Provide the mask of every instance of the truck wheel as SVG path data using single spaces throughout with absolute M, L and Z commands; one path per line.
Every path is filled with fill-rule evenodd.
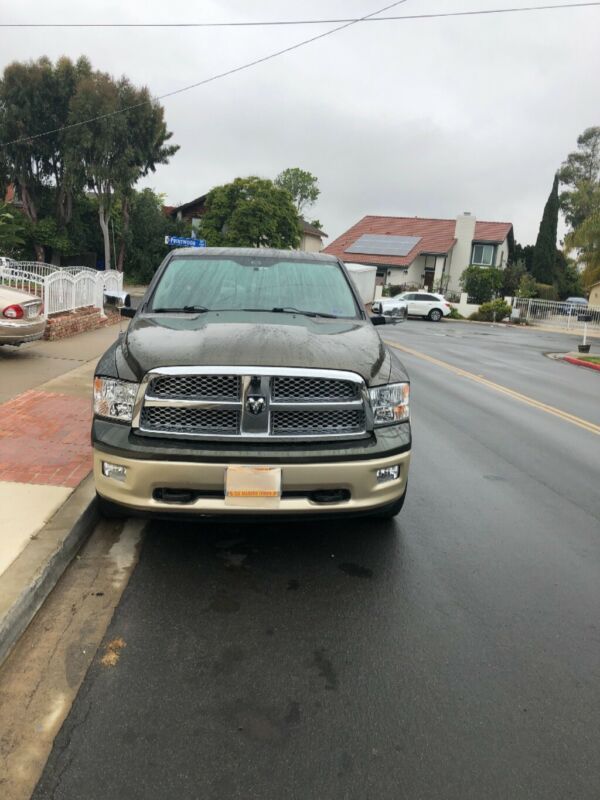
M 406 496 L 406 488 L 404 494 L 392 504 L 375 513 L 371 516 L 376 519 L 387 520 L 392 519 L 399 514 L 403 507 Z
M 96 496 L 100 513 L 104 518 L 113 520 L 126 519 L 127 515 L 126 511 L 116 504 L 109 501 L 97 494 Z
M 434 309 L 429 312 L 428 318 L 432 321 L 437 322 L 439 322 L 442 317 L 442 312 L 438 309 Z

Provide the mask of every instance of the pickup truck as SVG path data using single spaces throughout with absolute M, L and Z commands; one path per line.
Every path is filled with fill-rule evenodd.
M 128 328 L 99 360 L 94 379 L 94 412 L 92 432 L 95 482 L 101 508 L 106 516 L 134 515 L 182 517 L 291 518 L 371 515 L 390 519 L 404 504 L 410 460 L 409 379 L 404 367 L 383 342 L 375 326 L 387 323 L 385 317 L 369 317 L 344 264 L 334 256 L 293 251 L 231 248 L 185 249 L 173 250 L 160 265 L 138 309 L 121 309 L 124 316 L 133 317 Z

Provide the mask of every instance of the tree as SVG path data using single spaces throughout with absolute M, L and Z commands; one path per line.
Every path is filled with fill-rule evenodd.
M 31 223 L 34 237 L 43 193 L 52 185 L 56 186 L 54 215 L 58 227 L 62 228 L 69 221 L 72 210 L 72 197 L 76 187 L 72 175 L 67 168 L 65 158 L 65 131 L 60 129 L 67 123 L 71 99 L 81 78 L 92 71 L 88 60 L 82 57 L 75 64 L 67 58 L 61 58 L 55 65 L 45 57 L 26 63 L 15 62 L 6 67 L 0 83 L 0 140 L 10 142 L 31 135 L 31 139 L 6 145 L 1 153 L 3 183 L 13 183 L 23 204 L 23 211 Z M 43 259 L 44 253 L 41 243 L 34 241 L 37 259 Z M 34 138 L 39 134 L 49 130 L 54 133 Z
M 206 200 L 206 211 L 201 220 L 201 233 L 210 246 L 223 246 L 293 248 L 299 244 L 300 232 L 298 215 L 288 191 L 276 185 L 270 180 L 252 176 L 245 178 L 237 178 L 231 183 L 213 188 L 209 193 Z
M 103 238 L 106 270 L 111 267 L 111 248 L 109 225 L 117 200 L 128 200 L 131 189 L 140 178 L 155 170 L 157 164 L 166 163 L 179 147 L 166 144 L 172 134 L 167 131 L 163 108 L 150 98 L 147 88 L 137 89 L 125 77 L 115 80 L 106 73 L 94 72 L 80 81 L 71 103 L 70 119 L 73 123 L 87 118 L 93 121 L 69 131 L 67 136 L 69 165 L 98 200 L 98 216 Z M 132 109 L 124 113 L 114 113 L 131 105 Z
M 479 304 L 491 301 L 496 295 L 502 286 L 503 280 L 503 271 L 497 268 L 483 268 L 476 266 L 469 266 L 462 274 L 460 278 L 460 283 L 473 302 Z
M 23 216 L 8 205 L 3 202 L 0 206 L 0 253 L 4 256 L 14 257 L 18 256 L 25 241 L 25 222 Z
M 125 266 L 128 279 L 144 284 L 149 282 L 169 249 L 163 242 L 166 235 L 181 233 L 177 229 L 178 223 L 165 216 L 162 210 L 163 198 L 147 187 L 140 192 L 133 191 L 129 199 L 129 225 L 123 238 L 127 254 Z
M 503 272 L 503 279 L 502 292 L 504 296 L 515 296 L 517 290 L 520 284 L 521 279 L 526 273 L 526 268 L 524 260 L 520 260 L 518 261 L 509 261 Z
M 568 258 L 563 251 L 557 249 L 556 256 L 556 273 L 555 286 L 557 290 L 558 296 L 561 300 L 571 296 L 582 296 L 583 292 L 583 287 L 580 274 L 576 266 L 571 259 Z
M 522 298 L 532 298 L 536 296 L 537 292 L 537 285 L 534 278 L 531 274 L 527 273 L 522 276 L 519 286 L 516 292 L 516 296 Z
M 580 248 L 581 253 L 580 258 L 584 265 L 582 276 L 582 281 L 587 289 L 600 280 L 600 211 L 596 211 L 582 222 L 580 226 L 567 236 L 566 244 L 571 247 Z
M 318 179 L 309 172 L 296 167 L 283 170 L 275 179 L 275 185 L 289 192 L 299 215 L 312 206 L 316 201 L 320 193 L 317 183 Z
M 538 282 L 551 284 L 555 281 L 556 263 L 556 246 L 559 208 L 558 187 L 558 174 L 555 174 L 551 191 L 545 206 L 532 259 L 532 273 Z
M 568 155 L 559 172 L 559 178 L 560 182 L 571 188 L 561 193 L 560 202 L 567 223 L 574 229 L 580 226 L 583 222 L 594 210 L 599 208 L 597 195 L 600 184 L 600 127 L 589 127 L 579 136 L 577 141 L 578 149 Z

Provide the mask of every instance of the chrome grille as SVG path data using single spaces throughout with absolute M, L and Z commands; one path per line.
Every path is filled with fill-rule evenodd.
M 319 440 L 354 439 L 364 437 L 373 429 L 372 414 L 364 382 L 360 376 L 349 371 L 248 366 L 244 367 L 165 367 L 150 371 L 143 379 L 135 406 L 131 428 L 143 434 L 156 436 L 224 440 L 232 439 L 290 441 L 314 438 Z
M 279 401 L 333 401 L 356 398 L 358 394 L 358 388 L 357 384 L 346 381 L 332 379 L 284 376 L 273 377 L 272 386 L 272 401 Z
M 337 434 L 354 433 L 363 431 L 365 426 L 364 412 L 360 410 L 311 410 L 283 411 L 279 410 L 272 413 L 271 429 L 274 436 L 295 434 L 293 435 Z
M 146 395 L 159 398 L 207 399 L 208 400 L 217 399 L 238 400 L 240 396 L 240 377 L 232 375 L 187 375 L 183 376 L 164 376 L 153 379 L 150 383 Z
M 145 407 L 142 412 L 141 423 L 142 428 L 149 431 L 184 433 L 224 434 L 235 435 L 239 430 L 239 411 L 230 409 L 202 409 L 179 407 Z

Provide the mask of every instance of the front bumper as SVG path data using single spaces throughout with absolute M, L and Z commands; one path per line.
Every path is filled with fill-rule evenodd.
M 282 496 L 277 508 L 260 508 L 255 505 L 241 506 L 227 506 L 224 495 L 225 471 L 229 464 L 243 463 L 238 460 L 215 462 L 151 460 L 109 455 L 95 448 L 94 453 L 94 474 L 97 490 L 100 496 L 132 511 L 159 515 L 164 514 L 233 516 L 244 516 L 360 514 L 389 506 L 405 493 L 410 460 L 410 451 L 373 459 L 307 463 L 278 463 L 282 471 Z M 162 489 L 187 490 L 201 495 L 186 503 L 166 502 L 156 498 L 155 492 Z M 338 502 L 315 502 L 309 495 L 314 491 L 343 489 L 350 493 L 349 499 Z M 124 482 L 103 476 L 102 461 L 124 466 L 127 470 Z M 399 478 L 381 483 L 377 482 L 377 470 L 396 465 L 400 467 Z
M 37 340 L 43 337 L 46 325 L 46 320 L 42 317 L 33 321 L 23 320 L 10 320 L 2 319 L 0 322 L 0 345 L 14 345 Z

